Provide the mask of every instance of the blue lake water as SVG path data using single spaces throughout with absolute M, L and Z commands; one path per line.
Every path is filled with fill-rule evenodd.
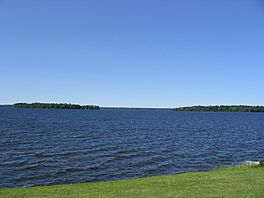
M 237 164 L 247 160 L 258 160 L 264 157 L 264 113 L 224 113 L 202 112 L 176 112 L 169 110 L 157 110 L 103 109 L 98 111 L 88 110 L 25 109 L 0 108 L 0 187 L 13 187 L 73 183 L 96 181 L 104 181 L 135 178 L 158 175 L 174 174 L 191 171 L 203 171 L 210 170 L 219 166 L 225 166 Z

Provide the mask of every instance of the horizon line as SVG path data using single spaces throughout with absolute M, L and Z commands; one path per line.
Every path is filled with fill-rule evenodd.
M 55 103 L 70 104 L 87 105 L 96 105 L 100 107 L 101 108 L 121 108 L 140 109 L 169 109 L 183 107 L 204 106 L 264 106 L 264 105 L 258 104 L 201 104 L 183 105 L 174 105 L 167 107 L 148 106 L 125 106 L 105 105 L 91 104 L 74 103 L 68 102 L 29 102 L 29 104 L 32 103 Z M 17 103 L 21 103 L 22 102 L 16 102 L 14 103 L 10 103 L 0 104 L 0 106 L 5 106 L 12 105 Z M 27 103 L 28 102 L 24 102 L 22 103 Z

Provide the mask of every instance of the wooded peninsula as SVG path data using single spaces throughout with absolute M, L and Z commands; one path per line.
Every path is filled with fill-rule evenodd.
M 190 111 L 215 112 L 264 112 L 264 106 L 257 106 L 239 105 L 223 105 L 217 106 L 217 105 L 215 106 L 193 106 L 183 107 L 173 108 L 174 111 Z
M 11 106 L 11 107 L 16 108 L 31 108 L 48 109 L 80 109 L 95 110 L 99 110 L 100 108 L 99 106 L 93 105 L 83 105 L 62 103 L 16 103 Z

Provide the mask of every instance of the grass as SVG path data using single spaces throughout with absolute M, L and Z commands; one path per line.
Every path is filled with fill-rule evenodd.
M 4 188 L 0 189 L 0 198 L 13 197 L 17 197 L 21 198 L 26 197 L 47 197 L 58 198 L 83 197 L 87 198 L 92 197 L 104 198 L 119 197 L 125 198 L 130 197 L 140 198 L 141 197 L 151 197 L 155 198 L 170 197 L 176 198 L 179 197 L 255 197 L 264 197 L 264 166 L 249 166 L 243 165 L 234 167 L 222 168 L 208 172 L 196 172 L 165 176 L 160 176 L 137 179 L 120 181 L 73 184 L 63 185 L 45 186 L 26 188 Z

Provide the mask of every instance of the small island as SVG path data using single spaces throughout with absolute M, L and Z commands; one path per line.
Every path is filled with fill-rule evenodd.
M 37 103 L 16 103 L 11 106 L 11 107 L 16 108 L 31 108 L 48 109 L 80 109 L 95 110 L 99 110 L 100 108 L 99 106 L 93 105 L 83 105 L 62 103 L 39 103 L 35 102 Z
M 257 106 L 239 105 L 223 105 L 217 106 L 219 105 L 213 106 L 202 106 L 198 105 L 200 106 L 191 106 L 183 107 L 173 108 L 174 111 L 191 111 L 208 112 L 264 112 L 264 106 Z

